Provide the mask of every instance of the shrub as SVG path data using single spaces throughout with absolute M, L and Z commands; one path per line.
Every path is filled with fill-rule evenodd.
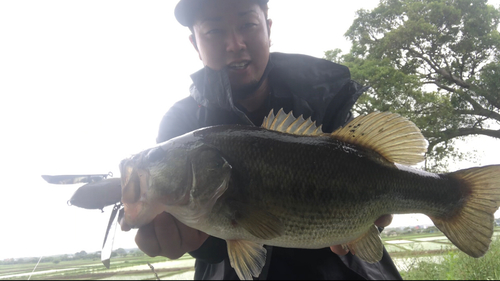
M 437 258 L 430 257 L 426 258 L 413 259 L 406 263 L 407 271 L 400 272 L 404 279 L 423 280 L 500 280 L 500 239 L 498 236 L 491 244 L 489 250 L 484 257 L 476 259 L 468 256 L 465 253 L 454 250 L 450 250 L 443 256 L 441 261 Z

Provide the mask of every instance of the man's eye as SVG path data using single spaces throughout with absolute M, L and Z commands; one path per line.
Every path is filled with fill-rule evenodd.
M 220 29 L 213 29 L 209 30 L 206 34 L 218 34 L 222 33 L 222 30 Z
M 257 26 L 257 24 L 253 23 L 247 23 L 243 25 L 243 29 L 247 29 Z

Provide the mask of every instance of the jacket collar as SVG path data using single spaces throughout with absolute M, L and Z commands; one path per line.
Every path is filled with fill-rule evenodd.
M 292 99 L 295 104 L 299 103 L 309 108 L 313 111 L 320 112 L 321 118 L 326 107 L 347 83 L 350 82 L 350 73 L 347 67 L 325 60 L 304 55 L 277 53 L 271 53 L 269 62 L 264 75 L 268 75 L 274 97 Z M 190 89 L 191 95 L 196 101 L 200 105 L 210 108 L 218 108 L 237 113 L 244 119 L 248 119 L 234 104 L 229 79 L 226 70 L 216 71 L 206 67 L 190 76 L 194 82 Z

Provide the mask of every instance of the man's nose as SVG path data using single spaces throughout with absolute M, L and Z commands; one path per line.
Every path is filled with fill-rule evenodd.
M 243 37 L 238 31 L 234 30 L 228 34 L 228 38 L 226 40 L 226 51 L 229 52 L 237 53 L 247 48 Z

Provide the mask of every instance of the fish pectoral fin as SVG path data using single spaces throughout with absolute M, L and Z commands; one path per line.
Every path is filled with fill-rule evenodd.
M 375 263 L 381 260 L 383 255 L 383 246 L 378 229 L 374 224 L 366 234 L 355 240 L 350 242 L 346 245 L 342 245 L 343 248 L 348 248 L 352 254 L 369 263 Z
M 284 234 L 284 226 L 280 219 L 268 212 L 264 210 L 258 208 L 254 208 L 247 205 L 243 203 L 236 202 L 232 202 L 228 204 L 233 208 L 233 218 L 235 222 L 246 230 L 251 234 L 260 239 L 267 240 L 275 238 L 280 236 Z
M 210 210 L 220 196 L 227 190 L 229 181 L 230 181 L 232 171 L 232 167 L 220 153 L 218 150 L 210 148 L 204 148 L 194 152 L 191 158 L 192 180 L 191 194 L 193 198 L 201 199 L 209 210 L 205 210 L 210 212 Z
M 236 272 L 238 276 L 241 280 L 253 280 L 252 276 L 258 278 L 265 264 L 267 251 L 262 244 L 257 244 L 257 243 L 245 240 L 226 240 L 227 244 L 228 254 L 231 265 Z
M 218 150 L 210 147 L 205 146 L 194 150 L 190 156 L 189 166 L 190 164 L 190 192 L 185 194 L 187 201 L 191 200 L 191 211 L 189 217 L 184 217 L 185 221 L 195 225 L 207 217 L 212 211 L 212 209 L 219 199 L 227 190 L 231 179 L 232 167 L 228 162 L 221 154 Z
M 416 125 L 412 122 L 397 114 L 384 112 L 374 112 L 365 116 L 363 115 L 356 118 L 341 128 L 333 132 L 331 136 L 341 141 L 362 147 L 376 152 L 388 161 L 405 165 L 414 165 L 424 160 L 424 155 L 427 150 L 427 144 L 425 139 Z

